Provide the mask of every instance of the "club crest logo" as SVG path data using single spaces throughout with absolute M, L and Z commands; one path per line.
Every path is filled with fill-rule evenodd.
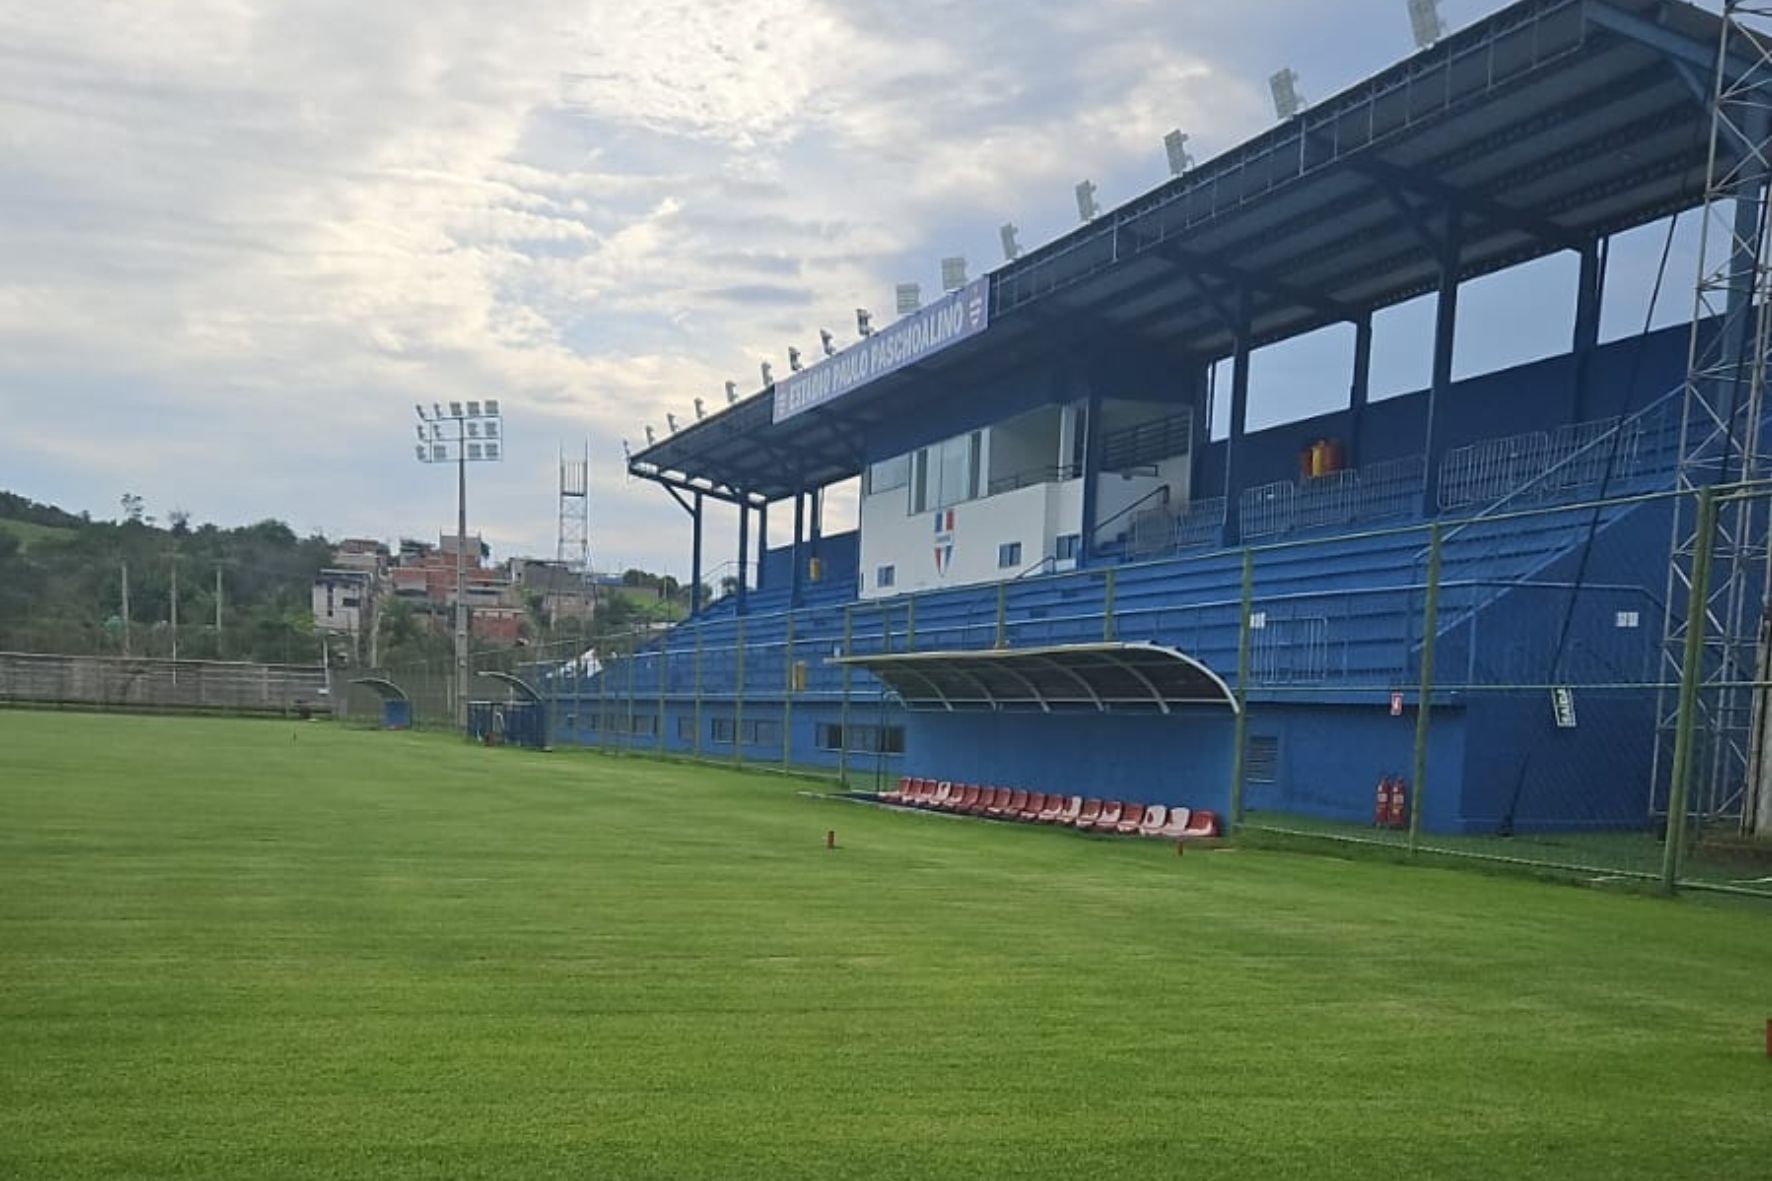
M 945 577 L 950 569 L 954 552 L 955 532 L 955 512 L 952 508 L 938 511 L 934 514 L 934 550 L 935 566 L 938 577 Z

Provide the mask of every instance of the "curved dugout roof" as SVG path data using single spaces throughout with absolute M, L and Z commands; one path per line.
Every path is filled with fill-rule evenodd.
M 984 712 L 1022 710 L 1117 713 L 1171 713 L 1182 707 L 1221 706 L 1237 711 L 1236 699 L 1227 685 L 1203 663 L 1174 649 L 1144 643 L 1102 643 L 1037 648 L 934 652 L 883 653 L 835 659 L 832 663 L 866 669 L 885 683 L 911 711 Z
M 498 671 L 479 671 L 476 675 L 505 685 L 510 692 L 512 699 L 527 702 L 539 702 L 543 700 L 539 691 L 515 675 Z
M 671 486 L 732 501 L 771 501 L 851 477 L 867 463 L 866 434 L 879 423 L 927 411 L 957 391 L 1032 355 L 1061 357 L 1090 342 L 1135 341 L 1198 365 L 1232 354 L 1243 315 L 1253 347 L 1293 337 L 1435 290 L 1443 261 L 1466 280 L 1588 243 L 1701 203 L 1704 192 L 1719 18 L 1681 0 L 1521 0 L 992 273 L 988 330 L 784 423 L 774 423 L 771 388 L 633 455 L 629 472 Z M 1739 160 L 1743 146 L 1725 142 L 1720 152 Z
M 407 693 L 394 682 L 386 678 L 372 677 L 352 679 L 351 684 L 365 687 L 373 691 L 383 700 L 405 701 L 409 699 Z

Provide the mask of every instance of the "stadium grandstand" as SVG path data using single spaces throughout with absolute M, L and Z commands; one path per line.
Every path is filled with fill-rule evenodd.
M 737 507 L 740 580 L 734 590 L 574 687 L 571 727 L 642 735 L 659 750 L 865 769 L 868 774 L 1076 794 L 1234 816 L 1244 806 L 1328 820 L 1366 820 L 1387 774 L 1432 776 L 1418 824 L 1436 833 L 1645 827 L 1666 811 L 1666 694 L 1668 674 L 1666 652 L 1685 610 L 1668 577 L 1682 543 L 1676 487 L 1696 470 L 1689 376 L 1694 357 L 1732 346 L 1726 311 L 1602 345 L 1599 326 L 1610 238 L 1708 205 L 1724 173 L 1741 182 L 1736 252 L 1759 259 L 1766 127 L 1737 138 L 1715 133 L 1718 84 L 1755 67 L 1719 52 L 1721 17 L 1671 0 L 1522 0 L 840 350 L 631 455 L 629 473 L 657 483 L 683 506 L 699 595 L 706 511 L 717 501 Z M 1560 356 L 1455 381 L 1461 284 L 1563 252 L 1580 261 L 1572 339 Z M 1354 326 L 1352 371 L 1322 378 L 1349 393 L 1340 410 L 1266 429 L 1249 429 L 1250 353 L 1336 323 Z M 1425 295 L 1433 305 L 1431 382 L 1401 397 L 1370 398 L 1374 313 Z M 859 477 L 859 528 L 824 532 L 825 492 Z M 1546 694 L 1481 693 L 1475 684 L 1583 685 L 1579 726 Z M 1438 690 L 1422 674 L 1430 653 L 1466 687 Z M 1430 765 L 1415 765 L 1418 718 L 1432 733 Z M 1214 403 L 1228 400 L 1228 432 L 1213 438 Z M 1717 461 L 1711 483 L 1753 475 Z M 1554 739 L 1555 757 L 1518 758 Z

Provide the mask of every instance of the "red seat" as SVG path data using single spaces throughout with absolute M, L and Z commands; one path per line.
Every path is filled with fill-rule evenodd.
M 1146 807 L 1143 820 L 1138 833 L 1143 836 L 1161 836 L 1167 820 L 1168 810 L 1165 805 L 1152 805 Z
M 1138 803 L 1133 803 L 1125 806 L 1123 814 L 1115 827 L 1116 832 L 1121 835 L 1132 835 L 1138 832 L 1143 822 L 1145 811 L 1145 806 Z
M 1088 830 L 1093 828 L 1100 817 L 1103 807 L 1102 801 L 1098 799 L 1087 799 L 1083 803 L 1081 808 L 1072 821 L 1074 827 L 1080 830 Z
M 925 779 L 915 779 L 910 790 L 903 801 L 912 806 L 919 806 L 933 790 L 933 781 Z
M 973 815 L 984 815 L 995 798 L 995 789 L 979 786 L 977 790 L 977 795 L 973 803 L 967 811 Z
M 1097 831 L 1114 831 L 1124 813 L 1125 805 L 1120 801 L 1105 801 L 1093 827 Z
M 1049 797 L 1041 793 L 1029 793 L 1025 804 L 1019 814 L 1019 819 L 1026 822 L 1033 822 L 1037 820 L 1047 804 Z
M 1061 795 L 1053 794 L 1047 796 L 1045 805 L 1040 812 L 1037 818 L 1040 823 L 1058 823 L 1067 805 L 1067 799 Z M 1076 801 L 1078 809 L 1081 805 L 1080 797 L 1070 797 Z
M 953 785 L 947 781 L 943 781 L 936 786 L 935 791 L 929 798 L 926 806 L 936 809 L 945 808 L 952 792 Z
M 1008 818 L 1018 818 L 1021 812 L 1025 808 L 1029 793 L 1024 789 L 1012 789 L 1006 801 L 1001 802 L 992 814 Z
M 1001 816 L 1009 801 L 1012 794 L 1011 789 L 999 787 L 991 790 L 991 794 L 984 808 L 984 815 L 995 817 Z
M 877 798 L 889 802 L 895 803 L 905 798 L 910 790 L 913 780 L 909 777 L 902 777 L 896 785 L 878 793 Z
M 1182 835 L 1186 837 L 1201 838 L 1212 838 L 1220 835 L 1219 820 L 1215 813 L 1208 811 L 1196 811 L 1191 814 Z

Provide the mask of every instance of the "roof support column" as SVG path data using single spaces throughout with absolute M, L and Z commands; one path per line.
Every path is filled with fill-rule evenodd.
M 738 522 L 739 526 L 738 549 L 737 615 L 746 614 L 749 556 L 750 526 L 750 504 L 742 499 L 738 507 Z
M 1236 545 L 1240 538 L 1239 501 L 1242 490 L 1238 470 L 1246 435 L 1251 349 L 1250 296 L 1247 287 L 1239 292 L 1236 318 L 1229 431 L 1226 442 L 1224 466 L 1224 494 L 1226 506 L 1225 545 Z
M 802 572 L 803 568 L 802 549 L 804 539 L 806 493 L 797 490 L 794 495 L 794 526 L 791 556 L 792 569 L 790 579 L 790 606 L 799 607 L 802 599 Z
M 703 539 L 704 497 L 699 493 L 694 493 L 691 512 L 692 528 L 691 617 L 698 616 L 702 610 L 703 564 Z
M 1362 461 L 1366 411 L 1369 403 L 1371 362 L 1373 342 L 1373 313 L 1367 310 L 1355 322 L 1355 342 L 1349 416 L 1349 437 L 1347 441 L 1347 466 L 1358 467 Z
M 768 547 L 768 506 L 766 502 L 757 507 L 758 558 L 757 589 L 761 592 L 765 587 L 765 570 Z
M 1090 565 L 1095 551 L 1095 537 L 1099 512 L 1099 483 L 1102 461 L 1103 437 L 1102 420 L 1102 396 L 1091 383 L 1087 401 L 1083 463 L 1083 488 L 1081 512 L 1082 518 L 1076 565 L 1080 569 Z
M 1738 103 L 1743 130 L 1749 142 L 1762 146 L 1742 165 L 1742 178 L 1736 188 L 1729 281 L 1724 321 L 1729 337 L 1723 341 L 1725 370 L 1738 376 L 1724 382 L 1715 399 L 1719 420 L 1728 432 L 1721 483 L 1755 474 L 1744 470 L 1743 440 L 1735 436 L 1742 426 L 1735 421 L 1754 365 L 1753 354 L 1756 347 L 1753 330 L 1758 317 L 1750 313 L 1764 245 L 1764 208 L 1767 198 L 1768 170 L 1762 150 L 1772 136 L 1766 107 L 1758 99 L 1751 103 Z
M 1606 240 L 1595 238 L 1585 243 L 1580 253 L 1580 266 L 1572 350 L 1574 367 L 1571 396 L 1571 421 L 1582 421 L 1587 415 L 1587 392 L 1592 356 L 1598 344 L 1605 275 Z
M 1452 368 L 1456 330 L 1462 231 L 1460 211 L 1453 209 L 1448 212 L 1446 230 L 1441 246 L 1431 386 L 1428 397 L 1424 441 L 1426 471 L 1424 483 L 1423 514 L 1432 517 L 1438 510 L 1439 467 L 1442 448 L 1443 415 L 1439 412 L 1441 401 L 1447 397 L 1452 380 Z

